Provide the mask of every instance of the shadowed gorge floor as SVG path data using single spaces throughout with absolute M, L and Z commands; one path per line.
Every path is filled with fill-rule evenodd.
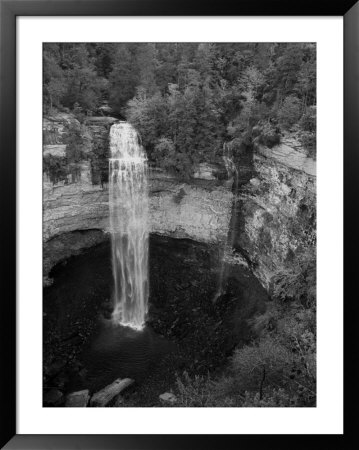
M 125 406 L 157 406 L 158 395 L 170 389 L 175 381 L 176 374 L 186 371 L 190 374 L 207 374 L 223 367 L 235 346 L 249 341 L 252 336 L 246 319 L 263 310 L 267 295 L 255 277 L 246 270 L 236 266 L 234 271 L 228 268 L 227 292 L 213 304 L 211 300 L 216 290 L 219 270 L 218 251 L 212 247 L 189 240 L 180 240 L 150 235 L 150 289 L 149 310 L 145 330 L 138 332 L 121 326 L 113 327 L 110 322 L 112 308 L 111 295 L 112 291 L 111 252 L 109 242 L 105 242 L 55 267 L 52 272 L 54 284 L 44 289 L 44 392 L 55 387 L 66 393 L 75 390 L 88 388 L 95 392 L 120 377 L 130 377 L 136 379 L 136 384 L 128 390 Z

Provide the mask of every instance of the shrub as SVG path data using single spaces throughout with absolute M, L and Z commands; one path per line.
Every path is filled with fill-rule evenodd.
M 295 379 L 301 378 L 304 383 L 314 387 L 316 375 L 316 341 L 315 324 L 308 326 L 300 312 L 295 313 L 291 315 L 288 315 L 280 320 L 278 324 L 278 334 L 282 340 L 290 349 L 295 356 L 293 366 L 295 370 L 291 372 L 292 379 L 297 378 Z M 313 315 L 312 320 L 315 321 L 315 315 L 313 311 Z M 293 373 L 296 375 L 293 377 Z M 309 327 L 313 330 L 308 329 Z
M 215 380 L 211 379 L 209 375 L 207 377 L 201 376 L 195 376 L 191 378 L 185 371 L 182 377 L 177 377 L 176 385 L 177 389 L 176 392 L 177 402 L 174 406 L 189 407 L 233 407 L 240 406 L 243 401 L 244 397 L 236 380 L 232 377 L 222 377 Z
M 198 376 L 190 377 L 187 372 L 184 372 L 182 378 L 178 377 L 176 382 L 178 393 L 177 391 L 178 404 L 179 406 L 192 407 L 202 407 L 217 406 L 217 402 L 215 394 L 215 383 L 208 377 Z
M 306 150 L 308 156 L 314 159 L 316 158 L 316 133 L 308 131 L 304 131 L 306 132 L 302 132 L 300 136 L 300 140 L 303 146 Z
M 266 391 L 260 399 L 260 394 L 246 391 L 245 394 L 245 399 L 241 406 L 244 407 L 293 407 L 300 406 L 298 400 L 298 395 L 291 395 L 282 388 L 278 389 L 272 389 L 267 392 Z
M 102 139 L 98 139 L 94 141 L 92 146 L 92 150 L 89 156 L 91 165 L 91 180 L 93 185 L 100 184 L 103 186 L 103 184 L 108 182 L 109 172 L 109 168 L 108 159 L 110 155 L 109 135 Z
M 181 176 L 185 178 L 188 177 L 191 172 L 193 164 L 191 159 L 189 155 L 185 153 L 180 152 L 176 152 L 175 146 L 171 139 L 165 138 L 160 138 L 157 142 L 153 151 L 152 156 L 157 163 L 158 166 L 176 175 Z
M 86 144 L 86 140 L 82 134 L 81 125 L 77 123 L 71 123 L 67 128 L 66 132 L 64 133 L 63 140 L 64 144 L 66 144 L 66 156 L 68 163 L 77 163 L 84 159 L 84 149 Z
M 85 120 L 86 116 L 84 112 L 82 107 L 76 102 L 73 107 L 73 113 L 77 120 L 81 123 L 83 123 Z
M 254 134 L 256 137 L 254 140 L 254 144 L 261 145 L 271 148 L 280 143 L 280 134 L 278 128 L 269 122 L 264 122 L 266 123 L 256 126 L 254 130 Z
M 290 269 L 284 270 L 274 277 L 271 288 L 271 295 L 278 301 L 282 302 L 295 301 L 308 307 L 315 304 L 316 298 L 316 262 L 315 255 L 304 253 L 296 258 L 293 265 Z
M 159 139 L 155 145 L 154 150 L 152 156 L 157 161 L 159 166 L 165 169 L 173 169 L 175 166 L 175 161 L 176 155 L 174 143 L 171 139 L 165 138 L 164 137 Z
M 317 107 L 314 106 L 307 108 L 306 112 L 303 114 L 300 120 L 299 124 L 304 131 L 311 132 L 315 132 L 316 130 L 316 108 Z
M 43 171 L 49 176 L 51 183 L 55 184 L 61 181 L 67 181 L 67 177 L 68 173 L 67 168 L 67 162 L 65 157 L 54 156 L 50 154 L 43 157 Z
M 277 114 L 278 120 L 280 124 L 284 129 L 288 129 L 292 127 L 296 123 L 297 123 L 300 118 L 301 114 L 301 107 L 300 100 L 296 97 L 292 95 L 286 97 L 283 103 L 280 107 Z
M 257 344 L 244 347 L 236 350 L 232 358 L 232 365 L 233 375 L 238 381 L 242 389 L 259 391 L 261 395 L 264 387 L 269 384 L 274 383 L 280 384 L 283 380 L 283 376 L 284 372 L 289 371 L 293 363 L 293 354 L 282 344 L 278 338 L 268 335 L 260 340 Z
M 175 406 L 196 407 L 280 407 L 315 406 L 316 396 L 316 360 L 315 311 L 311 309 L 305 309 L 299 305 L 295 306 L 283 306 L 274 304 L 270 315 L 263 313 L 262 320 L 275 320 L 275 325 L 270 331 L 266 329 L 258 341 L 236 350 L 233 356 L 226 376 L 215 379 L 209 377 L 197 376 L 191 377 L 185 372 L 182 377 L 177 378 L 177 388 L 176 395 L 178 400 Z

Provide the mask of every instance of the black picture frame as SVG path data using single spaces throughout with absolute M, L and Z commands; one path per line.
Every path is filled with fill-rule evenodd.
M 350 285 L 356 278 L 355 252 L 358 230 L 356 218 L 356 193 L 359 154 L 358 149 L 359 133 L 359 4 L 354 0 L 344 0 L 333 2 L 303 0 L 299 3 L 279 0 L 244 0 L 236 3 L 225 0 L 220 2 L 185 0 L 0 0 L 1 95 L 0 102 L 0 151 L 1 233 L 2 287 L 0 307 L 1 377 L 1 448 L 12 449 L 78 448 L 91 449 L 185 449 L 247 447 L 255 445 L 271 448 L 289 444 L 310 448 L 319 445 L 324 438 L 328 441 L 325 447 L 350 448 L 349 440 L 354 430 L 356 414 L 348 414 L 351 402 L 352 391 L 349 387 L 355 376 L 354 366 L 357 353 L 352 346 L 356 303 L 354 293 L 345 304 L 345 413 L 345 426 L 343 435 L 133 435 L 16 435 L 16 211 L 16 16 L 179 16 L 183 15 L 194 16 L 344 16 L 344 181 L 345 233 L 347 237 L 345 244 L 345 265 L 344 280 L 347 297 L 353 292 Z

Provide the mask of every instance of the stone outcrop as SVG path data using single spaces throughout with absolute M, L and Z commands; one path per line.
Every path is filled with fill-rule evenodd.
M 177 402 L 177 398 L 176 397 L 173 393 L 166 392 L 160 395 L 159 396 L 160 401 L 165 404 L 174 404 Z
M 44 251 L 44 279 L 48 283 L 47 274 L 53 265 L 84 248 L 100 241 L 100 237 L 93 230 L 100 230 L 105 233 L 109 230 L 108 182 L 94 180 L 91 154 L 97 146 L 108 145 L 109 126 L 117 119 L 106 117 L 93 117 L 86 120 L 85 126 L 89 144 L 91 148 L 87 153 L 88 158 L 77 163 L 75 172 L 70 170 L 66 178 L 55 182 L 45 171 L 43 181 L 43 229 Z M 200 165 L 192 183 L 184 183 L 154 167 L 150 172 L 149 188 L 150 200 L 150 232 L 180 238 L 189 238 L 200 242 L 213 243 L 222 243 L 226 240 L 230 221 L 232 200 L 233 196 L 229 185 L 219 181 L 215 174 L 224 169 L 211 165 Z M 46 135 L 44 153 L 58 155 L 61 149 L 61 157 L 66 151 L 66 146 L 63 142 L 63 137 L 69 125 L 78 127 L 73 116 L 63 113 L 44 120 L 44 135 Z M 88 230 L 90 233 L 83 233 L 72 240 L 71 233 Z
M 91 179 L 91 172 L 89 162 L 85 161 L 81 163 L 78 178 L 73 182 L 60 182 L 54 185 L 44 173 L 43 186 L 43 237 L 45 241 L 61 234 L 76 230 L 97 229 L 107 230 L 108 226 L 108 191 L 106 186 L 97 185 L 93 185 Z
M 152 174 L 150 181 L 150 220 L 152 232 L 180 238 L 189 238 L 200 242 L 213 243 L 220 243 L 226 241 L 230 219 L 232 199 L 232 194 L 230 190 L 222 186 L 214 186 L 211 190 L 191 184 L 179 183 L 177 179 L 163 178 L 160 174 Z
M 62 112 L 58 112 L 55 114 L 50 114 L 43 118 L 43 138 L 44 152 L 47 145 L 54 145 L 63 144 L 63 138 L 67 128 L 75 125 L 79 125 L 78 121 L 74 115 Z
M 90 167 L 85 161 L 82 165 L 79 179 L 75 183 L 53 185 L 45 176 L 43 186 L 43 200 L 44 280 L 48 282 L 47 275 L 52 266 L 58 262 L 78 253 L 82 250 L 102 241 L 109 229 L 109 196 L 107 183 L 102 186 L 92 184 L 90 174 Z M 198 186 L 182 183 L 158 171 L 151 174 L 150 183 L 150 232 L 180 238 L 189 238 L 201 242 L 220 244 L 226 240 L 231 214 L 232 194 L 230 190 L 222 186 L 216 186 L 212 189 L 203 188 Z
M 87 389 L 85 390 L 74 392 L 72 393 L 67 396 L 65 406 L 68 407 L 87 407 L 90 397 L 89 390 Z
M 254 272 L 265 287 L 269 288 L 273 276 L 279 272 L 290 267 L 294 260 L 300 254 L 315 246 L 316 240 L 316 163 L 301 151 L 285 143 L 270 149 L 263 147 L 259 148 L 253 159 L 254 171 L 252 179 L 238 191 L 238 203 L 234 247 L 248 257 Z
M 220 242 L 225 240 L 227 235 L 232 199 L 232 194 L 229 189 L 219 185 L 209 189 L 185 183 L 180 183 L 175 179 L 167 176 L 159 171 L 154 171 L 150 177 L 150 216 L 151 232 L 182 238 L 190 238 L 203 242 Z M 61 234 L 77 230 L 98 229 L 108 231 L 109 226 L 108 185 L 93 185 L 91 180 L 89 163 L 83 162 L 78 180 L 74 183 L 53 185 L 51 181 L 44 177 L 43 188 L 44 199 L 43 234 L 45 241 Z
M 52 145 L 48 145 L 44 146 L 43 156 L 47 156 L 49 155 L 62 158 L 66 157 L 66 145 L 64 144 L 56 144 Z
M 80 254 L 83 250 L 87 249 L 104 241 L 108 237 L 100 230 L 94 229 L 92 230 L 78 230 L 60 234 L 44 242 L 43 249 L 43 277 L 44 285 L 48 285 L 51 284 L 51 280 L 48 275 L 52 267 L 61 261 L 65 261 L 69 257 Z
M 227 241 L 233 245 L 232 259 L 247 262 L 264 286 L 268 289 L 274 275 L 288 267 L 298 255 L 315 246 L 316 236 L 316 162 L 306 156 L 300 144 L 290 136 L 286 136 L 282 143 L 270 149 L 257 145 L 255 151 L 247 144 L 236 160 L 238 180 L 235 203 L 232 191 L 234 178 L 229 176 L 225 167 L 218 167 L 206 163 L 199 166 L 191 181 L 185 183 L 155 168 L 151 169 L 149 184 L 151 233 L 178 238 L 189 238 L 196 241 L 223 245 Z M 106 238 L 109 227 L 108 183 L 104 174 L 94 176 L 94 168 L 99 161 L 96 151 L 100 149 L 102 169 L 107 160 L 104 156 L 107 148 L 110 127 L 117 119 L 109 117 L 88 117 L 80 130 L 85 135 L 88 146 L 85 159 L 76 164 L 76 171 L 69 170 L 67 178 L 55 182 L 44 172 L 43 197 L 44 278 L 47 283 L 47 274 L 54 264 L 95 244 Z M 69 126 L 80 126 L 79 122 L 70 114 L 61 113 L 44 119 L 44 153 L 60 157 L 66 156 L 66 145 L 63 138 Z

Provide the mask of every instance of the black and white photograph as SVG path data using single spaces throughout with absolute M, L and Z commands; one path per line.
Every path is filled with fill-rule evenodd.
M 316 266 L 317 190 L 316 183 L 317 73 L 316 42 L 44 42 L 42 47 L 43 79 L 42 229 L 43 281 L 42 320 L 42 403 L 44 407 L 182 408 L 187 407 L 316 408 L 316 362 Z

